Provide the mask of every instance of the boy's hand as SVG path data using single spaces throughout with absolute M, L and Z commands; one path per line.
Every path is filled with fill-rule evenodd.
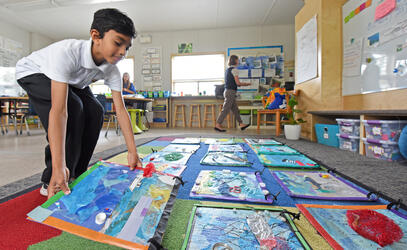
M 129 151 L 128 154 L 128 163 L 130 167 L 131 170 L 133 170 L 137 167 L 138 168 L 142 168 L 142 163 L 137 152 L 133 153 Z
M 58 192 L 62 190 L 66 196 L 67 195 L 70 194 L 70 190 L 68 186 L 69 174 L 69 170 L 65 166 L 64 171 L 53 171 L 51 179 L 48 188 L 48 200 Z

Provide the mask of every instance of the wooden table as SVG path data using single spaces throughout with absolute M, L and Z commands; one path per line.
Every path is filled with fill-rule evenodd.
M 29 98 L 28 96 L 22 97 L 16 97 L 8 96 L 6 97 L 0 97 L 0 103 L 4 102 L 8 102 L 9 103 L 8 107 L 7 112 L 3 113 L 5 115 L 9 115 L 7 116 L 11 119 L 13 119 L 15 131 L 18 136 L 17 121 L 17 114 L 18 116 L 17 109 L 18 109 L 17 104 L 20 103 L 27 103 L 29 102 Z M 6 124 L 8 124 L 8 120 L 7 119 Z M 1 105 L 0 107 L 1 109 Z

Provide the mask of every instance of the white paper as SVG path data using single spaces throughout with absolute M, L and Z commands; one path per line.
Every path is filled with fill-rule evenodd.
M 264 72 L 264 77 L 275 77 L 275 76 L 276 71 L 274 67 L 273 69 L 268 68 L 270 69 L 265 69 Z
M 355 39 L 352 43 L 344 44 L 343 57 L 343 76 L 359 76 L 361 75 L 361 71 L 362 49 L 363 41 L 360 37 L 360 39 Z
M 257 77 L 262 77 L 262 69 L 251 69 L 251 76 L 252 78 Z
M 297 84 L 311 79 L 317 77 L 318 54 L 317 47 L 317 19 L 315 14 L 296 34 L 297 49 L 296 47 L 297 54 L 295 62 L 297 71 L 296 76 L 296 82 Z
M 242 69 L 238 70 L 238 77 L 241 78 L 248 78 L 248 69 Z

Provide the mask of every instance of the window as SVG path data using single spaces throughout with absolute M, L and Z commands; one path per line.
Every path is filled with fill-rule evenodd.
M 125 72 L 129 73 L 130 79 L 130 83 L 131 81 L 134 85 L 134 58 L 125 58 L 116 64 L 122 77 Z M 91 91 L 92 89 L 93 94 L 102 94 L 111 93 L 111 92 L 110 88 L 106 85 L 104 85 L 104 80 L 98 80 L 90 85 Z
M 172 57 L 172 91 L 177 95 L 215 95 L 215 85 L 223 84 L 224 76 L 225 55 L 222 52 L 217 54 L 191 55 L 177 55 Z

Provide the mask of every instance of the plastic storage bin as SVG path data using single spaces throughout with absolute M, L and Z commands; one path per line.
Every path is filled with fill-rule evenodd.
M 166 111 L 166 105 L 156 105 L 152 107 L 152 111 Z
M 339 148 L 339 140 L 336 134 L 339 134 L 339 126 L 337 125 L 323 124 L 315 124 L 316 135 L 317 137 L 318 143 L 326 145 L 335 147 Z
M 397 142 L 400 135 L 402 129 L 407 125 L 407 121 L 393 120 L 362 120 L 363 123 L 365 127 L 366 133 L 366 138 L 369 139 L 381 140 L 386 141 Z
M 363 138 L 362 139 L 365 145 L 366 155 L 368 157 L 376 158 L 378 159 L 390 161 L 397 161 L 404 160 L 404 159 L 400 153 L 397 142 L 379 140 Z
M 360 134 L 360 120 L 358 119 L 336 119 L 337 122 L 339 126 L 339 133 L 342 134 L 346 134 L 355 136 L 359 136 Z
M 346 134 L 337 134 L 337 136 L 339 140 L 339 148 L 341 149 L 350 151 L 355 152 L 359 152 L 359 139 L 361 139 L 357 136 L 354 136 Z

